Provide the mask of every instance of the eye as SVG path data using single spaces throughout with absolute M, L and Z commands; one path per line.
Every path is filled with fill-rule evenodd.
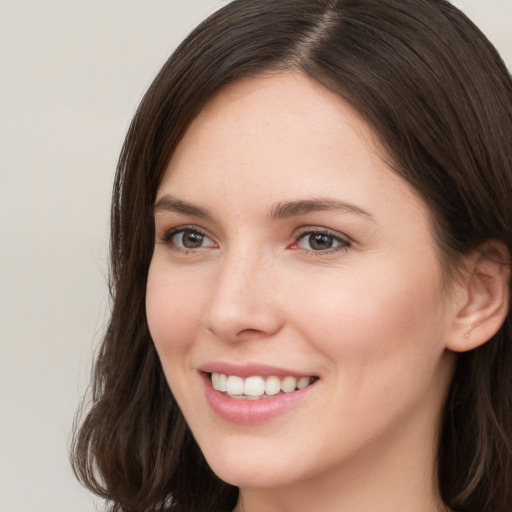
M 205 234 L 195 228 L 187 227 L 183 227 L 179 228 L 173 229 L 163 237 L 165 243 L 171 244 L 174 248 L 184 250 L 191 250 L 209 247 L 216 247 L 216 244 Z
M 331 252 L 348 248 L 351 245 L 349 241 L 339 236 L 327 231 L 321 230 L 309 230 L 299 234 L 296 239 L 294 246 L 296 248 L 317 252 Z

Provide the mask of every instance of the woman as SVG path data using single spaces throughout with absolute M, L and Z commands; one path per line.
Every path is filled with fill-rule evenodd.
M 132 122 L 120 159 L 112 206 L 112 316 L 95 368 L 93 405 L 76 436 L 73 461 L 78 477 L 95 492 L 109 500 L 113 510 L 246 511 L 512 511 L 512 356 L 509 311 L 512 169 L 512 81 L 491 44 L 465 16 L 444 0 L 236 0 L 210 17 L 186 39 L 156 77 Z

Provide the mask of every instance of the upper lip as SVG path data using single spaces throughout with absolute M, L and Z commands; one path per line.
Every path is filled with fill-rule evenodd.
M 238 376 L 244 378 L 255 376 L 267 377 L 272 376 L 292 376 L 297 378 L 314 376 L 314 374 L 305 372 L 298 371 L 276 366 L 263 364 L 236 364 L 218 361 L 206 363 L 198 367 L 198 370 L 205 373 L 221 373 L 221 374 Z

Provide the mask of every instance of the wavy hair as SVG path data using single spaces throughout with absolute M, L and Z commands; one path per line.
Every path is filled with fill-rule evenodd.
M 236 0 L 209 17 L 193 31 L 166 62 L 142 100 L 129 129 L 118 163 L 111 208 L 111 317 L 94 367 L 91 408 L 77 423 L 72 450 L 72 464 L 79 479 L 94 492 L 109 501 L 112 512 L 154 512 L 168 510 L 185 512 L 230 511 L 236 505 L 238 489 L 219 480 L 209 469 L 169 389 L 149 332 L 145 314 L 146 281 L 154 243 L 152 208 L 159 182 L 174 149 L 193 119 L 218 90 L 237 79 L 275 70 L 301 70 L 344 98 L 368 121 L 391 159 L 392 168 L 414 186 L 430 208 L 438 247 L 446 270 L 456 268 L 461 256 L 490 238 L 503 242 L 512 254 L 512 79 L 498 53 L 476 26 L 457 9 L 445 0 Z M 510 313 L 499 332 L 485 345 L 459 356 L 445 406 L 438 450 L 439 489 L 446 507 L 459 512 L 512 511 L 512 336 Z

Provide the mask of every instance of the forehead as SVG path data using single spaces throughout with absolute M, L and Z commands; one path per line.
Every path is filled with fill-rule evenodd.
M 224 207 L 249 194 L 267 203 L 273 203 L 306 195 L 325 197 L 350 195 L 351 202 L 360 201 L 362 205 L 376 199 L 375 194 L 380 190 L 382 196 L 393 191 L 393 196 L 412 196 L 417 203 L 419 199 L 408 184 L 385 164 L 376 135 L 355 109 L 340 97 L 313 79 L 299 72 L 285 72 L 244 79 L 222 89 L 204 108 L 190 126 L 178 146 L 165 172 L 158 195 L 165 193 L 177 194 L 185 200 L 195 200 L 200 193 L 202 202 Z

